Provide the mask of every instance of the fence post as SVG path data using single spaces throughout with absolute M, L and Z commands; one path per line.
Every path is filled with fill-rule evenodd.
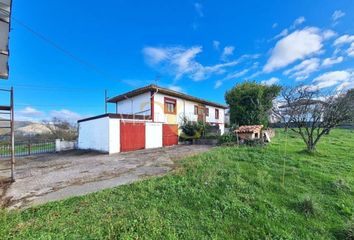
M 31 155 L 31 142 L 30 138 L 27 145 L 28 149 L 28 155 Z
M 56 139 L 55 142 L 55 150 L 56 152 L 60 152 L 61 150 L 61 140 L 60 139 Z

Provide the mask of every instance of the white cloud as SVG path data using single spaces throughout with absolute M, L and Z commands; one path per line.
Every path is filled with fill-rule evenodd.
M 219 50 L 220 46 L 220 42 L 216 40 L 214 40 L 213 43 L 213 47 L 215 50 Z
M 341 56 L 340 56 L 336 58 L 335 57 L 333 58 L 325 58 L 322 63 L 322 66 L 327 67 L 329 67 L 336 64 L 340 63 L 345 59 Z
M 29 106 L 15 112 L 15 117 L 17 120 L 26 121 L 39 121 L 44 115 L 45 114 L 41 111 L 32 107 L 29 107 Z
M 71 122 L 75 123 L 78 120 L 82 118 L 83 118 L 83 116 L 75 112 L 71 111 L 67 109 L 62 109 L 60 110 L 52 110 L 50 113 L 50 117 L 53 118 L 57 118 Z
M 251 70 L 249 69 L 245 69 L 241 71 L 237 71 L 229 74 L 224 78 L 228 80 L 229 79 L 234 79 L 239 78 L 243 76 L 249 72 Z
M 267 73 L 271 72 L 275 70 L 286 66 L 298 60 L 304 59 L 306 57 L 314 54 L 319 53 L 322 48 L 323 35 L 318 28 L 310 27 L 302 30 L 298 30 L 283 38 L 278 41 L 275 46 L 271 51 L 271 55 L 263 69 Z
M 336 10 L 332 15 L 332 20 L 334 25 L 336 25 L 338 23 L 339 19 L 345 16 L 346 15 L 345 12 L 344 12 L 340 10 Z
M 301 16 L 297 18 L 293 23 L 291 27 L 293 29 L 305 22 L 306 20 L 304 16 Z
M 22 115 L 31 116 L 42 116 L 43 114 L 44 113 L 34 108 L 30 107 L 27 107 L 23 109 L 18 112 L 22 114 Z
M 58 110 L 53 110 L 49 112 L 50 113 L 44 112 L 32 107 L 27 107 L 16 112 L 16 118 L 17 120 L 39 122 L 45 120 L 49 120 L 54 117 L 72 122 L 73 123 L 74 123 L 81 118 L 83 118 L 83 116 L 79 114 L 66 109 Z
M 290 77 L 294 78 L 298 81 L 307 79 L 311 73 L 312 73 L 318 70 L 320 66 L 320 60 L 317 58 L 310 58 L 312 59 L 307 59 L 303 61 L 299 64 L 288 70 L 284 71 L 285 76 L 286 75 L 290 75 Z
M 168 56 L 169 55 L 167 55 L 169 51 L 166 51 L 166 49 L 149 47 L 147 47 L 143 49 L 143 52 L 145 56 L 149 63 L 153 65 L 156 64 L 157 64 L 165 60 Z
M 218 88 L 226 81 L 239 78 L 247 74 L 250 70 L 255 68 L 256 66 L 257 68 L 257 64 L 253 64 L 250 68 L 247 68 L 240 71 L 235 71 L 228 74 L 223 79 L 219 80 L 216 81 L 215 84 L 214 88 Z
M 261 83 L 265 85 L 273 85 L 279 82 L 281 80 L 279 78 L 273 77 L 267 80 L 262 81 Z
M 215 83 L 214 88 L 216 89 L 222 86 L 223 82 L 222 80 L 217 80 Z
M 272 28 L 276 28 L 278 25 L 278 23 L 273 23 L 272 26 Z
M 349 84 L 353 83 L 353 73 L 346 70 L 341 70 L 343 71 L 333 71 L 325 73 L 319 76 L 313 80 L 313 87 L 320 89 L 331 87 L 341 84 Z
M 334 43 L 334 46 L 340 46 L 338 45 L 348 44 L 354 42 L 354 35 L 350 35 L 346 34 L 347 35 L 343 35 L 336 39 Z
M 350 57 L 354 57 L 354 42 L 350 44 L 352 45 L 348 48 L 347 53 Z
M 225 68 L 231 67 L 236 65 L 240 62 L 238 61 L 232 61 L 226 63 L 218 64 L 211 66 L 204 66 L 200 65 L 197 69 L 196 68 L 194 73 L 190 74 L 190 77 L 192 80 L 199 81 L 207 79 L 214 74 L 223 74 L 226 72 Z
M 184 92 L 183 88 L 179 86 L 171 85 L 167 87 L 169 88 L 168 89 L 179 92 Z
M 203 5 L 200 3 L 194 3 L 194 6 L 197 13 L 199 17 L 203 17 L 204 16 L 203 9 Z
M 350 47 L 345 51 L 349 56 L 353 57 L 354 55 L 354 35 L 351 35 L 345 34 L 336 39 L 333 44 L 336 48 L 335 53 L 339 53 L 342 52 L 343 48 L 343 45 L 350 44 Z
M 323 38 L 326 40 L 336 36 L 337 35 L 336 32 L 333 31 L 329 29 L 328 29 L 324 31 L 323 34 Z
M 231 67 L 236 65 L 239 61 L 232 61 L 214 65 L 210 66 L 204 66 L 196 60 L 197 55 L 202 52 L 202 46 L 195 46 L 190 48 L 178 47 L 172 47 L 160 48 L 148 47 L 143 49 L 143 52 L 148 63 L 154 67 L 166 72 L 171 75 L 174 75 L 176 80 L 180 79 L 181 77 L 186 76 L 195 81 L 199 81 L 204 80 L 208 78 L 214 74 L 220 74 L 225 73 L 225 68 Z
M 288 29 L 283 29 L 281 32 L 272 39 L 273 40 L 284 37 L 288 35 L 289 31 Z
M 229 56 L 233 55 L 235 48 L 234 46 L 226 46 L 225 48 L 224 46 L 223 52 L 221 56 L 221 59 L 225 61 L 226 61 Z
M 290 29 L 286 28 L 281 31 L 281 32 L 271 39 L 272 40 L 274 40 L 285 37 L 286 36 L 289 34 L 289 29 L 293 30 L 294 29 L 298 26 L 305 22 L 306 21 L 305 17 L 301 16 L 302 17 L 297 18 L 289 28 Z M 274 25 L 273 23 L 273 27 L 274 29 Z
M 340 84 L 336 87 L 336 91 L 340 92 L 344 90 L 354 88 L 354 81 L 351 82 L 347 81 L 348 82 L 344 82 Z

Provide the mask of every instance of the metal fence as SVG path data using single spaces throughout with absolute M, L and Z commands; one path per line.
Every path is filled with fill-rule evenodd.
M 32 142 L 31 141 L 25 142 L 21 142 L 15 143 L 15 156 L 27 156 L 31 155 L 47 153 L 51 153 L 55 152 L 55 141 L 53 140 L 48 140 L 50 141 Z M 11 156 L 11 145 L 7 144 L 0 144 L 0 158 L 12 157 Z

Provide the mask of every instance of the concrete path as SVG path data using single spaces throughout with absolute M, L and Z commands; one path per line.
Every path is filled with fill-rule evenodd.
M 16 169 L 16 181 L 3 190 L 2 201 L 9 208 L 22 208 L 75 196 L 83 195 L 104 189 L 130 183 L 146 177 L 163 175 L 173 169 L 177 160 L 187 156 L 207 151 L 212 147 L 208 146 L 195 145 L 182 145 L 174 147 L 146 150 L 108 155 L 76 151 L 59 154 L 44 155 L 18 159 Z

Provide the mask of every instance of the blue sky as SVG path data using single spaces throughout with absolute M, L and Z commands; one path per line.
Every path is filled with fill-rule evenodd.
M 16 93 L 15 107 L 18 119 L 37 120 L 58 116 L 72 119 L 104 113 L 104 89 L 108 89 L 109 97 L 135 88 L 154 83 L 213 101 L 224 103 L 224 93 L 237 83 L 247 80 L 254 80 L 266 84 L 277 83 L 283 85 L 305 84 L 325 89 L 340 89 L 354 87 L 354 5 L 351 0 L 336 1 L 332 0 L 264 1 L 196 1 L 192 0 L 170 1 L 77 1 L 62 0 L 58 1 L 34 0 L 36 1 L 14 1 L 10 49 L 10 79 L 0 83 L 2 87 L 14 85 Z M 74 56 L 70 56 L 24 28 L 23 23 Z

